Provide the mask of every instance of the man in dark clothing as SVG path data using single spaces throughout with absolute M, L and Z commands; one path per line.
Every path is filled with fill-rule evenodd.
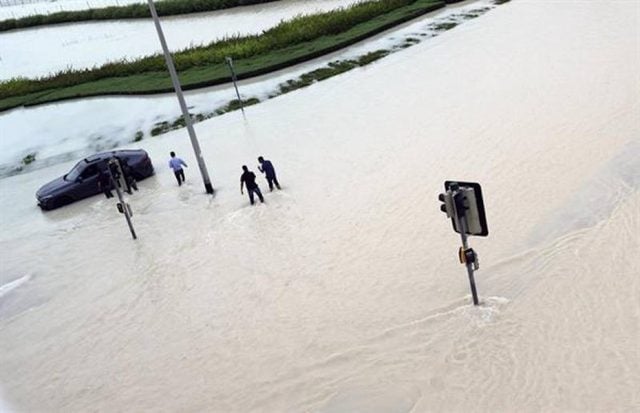
M 125 182 L 127 187 L 126 188 L 127 193 L 132 194 L 132 189 L 137 191 L 138 189 L 137 184 L 133 176 L 132 177 L 132 172 L 131 168 L 128 164 L 127 158 L 117 158 L 120 162 L 120 164 Z
M 246 185 L 250 202 L 252 206 L 254 203 L 254 199 L 253 194 L 256 193 L 263 204 L 264 199 L 258 186 L 255 182 L 256 177 L 254 173 L 248 170 L 247 166 L 243 164 L 242 168 L 244 172 L 241 176 L 241 194 L 243 194 L 243 186 Z
M 277 179 L 275 170 L 270 160 L 266 160 L 261 156 L 257 158 L 260 164 L 259 168 L 260 172 L 264 173 L 268 183 L 271 192 L 273 189 L 274 184 L 279 191 L 281 188 L 279 184 Z
M 97 181 L 98 189 L 103 192 L 107 199 L 113 197 L 113 195 L 111 191 L 112 187 L 111 178 L 108 172 L 103 171 L 102 169 L 98 168 L 98 176 Z

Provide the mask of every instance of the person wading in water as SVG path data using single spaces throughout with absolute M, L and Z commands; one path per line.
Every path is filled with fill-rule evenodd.
M 275 170 L 271 161 L 270 160 L 266 160 L 261 156 L 257 158 L 260 164 L 259 168 L 260 172 L 264 173 L 270 189 L 272 192 L 274 184 L 279 191 L 281 188 L 277 179 Z
M 175 151 L 170 152 L 171 159 L 169 161 L 169 167 L 173 170 L 179 186 L 181 186 L 185 179 L 184 171 L 182 166 L 187 167 L 187 164 L 180 158 L 176 157 Z
M 243 193 L 243 186 L 247 185 L 246 186 L 249 198 L 251 205 L 255 204 L 254 203 L 254 193 L 257 194 L 261 202 L 264 203 L 264 199 L 259 187 L 255 182 L 256 177 L 254 173 L 248 170 L 248 166 L 244 165 L 242 166 L 243 172 L 240 179 L 241 186 L 240 187 L 242 195 Z

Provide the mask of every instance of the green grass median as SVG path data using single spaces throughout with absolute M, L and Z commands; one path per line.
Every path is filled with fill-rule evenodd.
M 174 57 L 183 88 L 188 90 L 230 82 L 229 73 L 224 60 L 225 56 L 232 56 L 239 79 L 257 76 L 281 69 L 333 52 L 444 6 L 445 1 L 429 0 L 385 0 L 360 3 L 348 8 L 309 16 L 304 16 L 282 23 L 258 36 L 237 37 L 175 53 Z M 110 63 L 99 68 L 77 71 L 65 71 L 49 77 L 36 80 L 18 79 L 0 83 L 0 111 L 20 106 L 29 106 L 69 99 L 105 95 L 128 95 L 164 93 L 173 91 L 162 56 L 154 56 L 130 62 Z

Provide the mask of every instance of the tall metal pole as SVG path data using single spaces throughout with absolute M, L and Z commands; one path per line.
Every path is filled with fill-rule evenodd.
M 210 180 L 203 156 L 194 130 L 192 120 L 188 110 L 174 64 L 170 53 L 168 49 L 153 0 L 148 0 L 148 4 L 163 51 L 165 59 L 171 78 L 175 90 L 183 115 L 188 132 L 195 154 L 205 187 L 206 192 L 210 194 L 215 193 Z
M 244 116 L 244 109 L 242 99 L 241 99 L 237 85 L 237 77 L 233 66 L 233 62 L 231 57 L 226 57 L 225 59 L 230 70 L 232 76 L 232 80 L 235 88 L 236 93 L 240 106 L 241 110 Z

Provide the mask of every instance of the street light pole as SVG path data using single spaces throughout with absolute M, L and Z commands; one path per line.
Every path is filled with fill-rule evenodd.
M 193 126 L 192 120 L 187 107 L 175 67 L 164 36 L 153 0 L 148 0 L 148 4 L 163 51 L 165 59 L 171 78 L 175 90 L 183 115 L 188 132 L 195 154 L 205 187 L 206 193 L 213 194 L 214 190 L 210 180 L 206 166 Z
M 231 57 L 226 57 L 225 59 L 226 61 L 232 76 L 232 79 L 240 107 L 241 110 L 244 116 L 244 107 L 237 85 L 237 78 L 233 65 L 233 61 Z

